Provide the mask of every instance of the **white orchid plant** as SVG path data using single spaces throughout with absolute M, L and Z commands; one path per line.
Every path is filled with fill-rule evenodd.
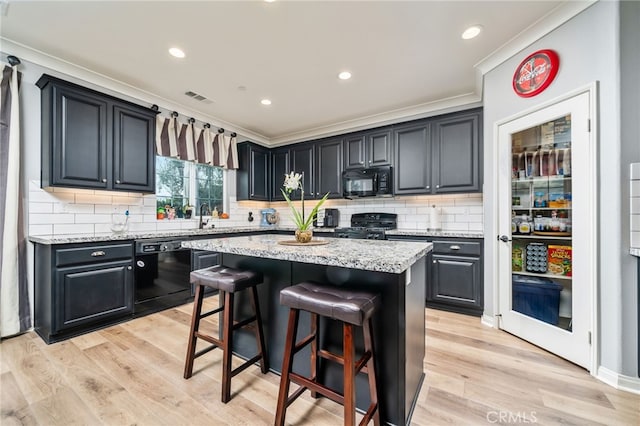
M 318 202 L 312 210 L 309 216 L 305 218 L 304 199 L 304 187 L 303 182 L 304 174 L 292 172 L 285 174 L 285 177 L 283 187 L 281 191 L 293 214 L 292 218 L 297 228 L 303 231 L 308 230 L 316 216 L 318 210 L 327 199 L 329 195 L 328 191 Z M 290 198 L 290 194 L 300 189 L 301 195 L 301 211 L 298 211 L 293 204 Z

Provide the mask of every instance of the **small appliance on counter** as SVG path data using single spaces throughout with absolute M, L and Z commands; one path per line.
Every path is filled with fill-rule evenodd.
M 271 227 L 275 226 L 278 220 L 277 214 L 275 209 L 271 208 L 270 208 L 259 210 L 262 216 L 260 226 L 263 227 Z
M 334 208 L 329 208 L 325 209 L 319 209 L 317 213 L 316 219 L 313 221 L 313 225 L 317 227 L 323 227 L 334 228 L 339 225 L 339 210 Z

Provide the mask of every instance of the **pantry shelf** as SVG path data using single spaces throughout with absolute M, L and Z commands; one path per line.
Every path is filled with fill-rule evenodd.
M 573 236 L 551 236 L 533 235 L 535 234 L 527 235 L 523 235 L 513 234 L 512 237 L 514 239 L 540 240 L 556 240 L 571 241 L 572 237 Z
M 566 276 L 551 274 L 534 273 L 530 272 L 522 271 L 511 271 L 515 274 L 522 275 L 539 277 L 543 277 L 553 279 L 570 280 L 568 281 L 572 280 L 572 276 Z

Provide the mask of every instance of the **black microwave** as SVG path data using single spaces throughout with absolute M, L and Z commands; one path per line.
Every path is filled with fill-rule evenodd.
M 392 170 L 390 166 L 385 167 L 371 168 L 352 170 L 347 170 L 343 172 L 342 179 L 343 197 L 348 198 L 378 196 L 390 196 L 393 194 L 392 183 Z

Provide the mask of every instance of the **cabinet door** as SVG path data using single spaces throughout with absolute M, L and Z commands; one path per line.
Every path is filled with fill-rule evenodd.
M 43 186 L 53 185 L 102 189 L 107 189 L 110 176 L 108 168 L 108 140 L 109 136 L 108 121 L 108 106 L 106 100 L 98 96 L 68 87 L 62 86 L 53 86 L 53 113 L 48 110 L 51 106 L 43 99 L 42 110 L 44 119 L 42 125 L 51 128 L 43 129 L 43 136 L 47 132 L 51 131 L 51 141 L 50 154 L 48 149 L 43 149 L 43 162 L 48 161 L 46 157 L 50 155 L 50 163 L 46 166 L 50 171 L 50 176 L 43 176 Z M 53 123 L 47 121 L 51 118 Z M 49 180 L 48 184 L 44 179 Z
M 250 177 L 249 181 L 250 189 L 250 199 L 256 200 L 269 201 L 269 161 L 270 159 L 268 150 L 253 146 L 250 150 Z
M 155 189 L 155 148 L 154 144 L 155 130 L 154 116 L 134 109 L 124 105 L 113 105 L 113 180 L 110 184 L 114 190 L 121 190 L 153 193 Z
M 469 114 L 457 115 L 451 118 L 439 119 L 433 122 L 433 137 L 432 141 L 433 151 L 433 181 L 435 193 L 468 192 L 474 192 L 481 191 L 480 131 L 481 115 L 479 111 Z
M 373 167 L 391 165 L 392 163 L 392 152 L 393 154 L 391 131 L 390 129 L 383 129 L 366 134 L 366 147 L 367 167 Z
M 430 172 L 429 164 L 431 159 L 430 140 L 430 128 L 428 122 L 416 125 L 399 128 L 394 131 L 395 147 L 394 192 L 397 195 L 408 194 L 420 194 L 431 193 Z
M 365 167 L 365 143 L 366 143 L 364 134 L 361 133 L 348 136 L 344 138 L 344 169 L 357 169 Z
M 342 141 L 339 139 L 318 143 L 316 146 L 317 162 L 316 173 L 316 198 L 321 198 L 327 193 L 329 193 L 329 198 L 342 198 L 342 163 L 343 148 Z
M 434 307 L 441 307 L 460 312 L 482 314 L 483 298 L 480 271 L 481 271 L 480 258 L 475 257 L 450 256 L 433 254 L 431 284 L 427 292 L 427 304 L 434 302 Z
M 284 181 L 284 175 L 290 173 L 290 155 L 289 148 L 274 149 L 271 154 L 271 166 L 272 164 L 271 177 L 272 186 L 271 193 L 271 201 L 285 201 L 281 191 Z
M 303 182 L 303 186 L 305 194 L 305 198 L 315 198 L 315 178 L 314 173 L 315 169 L 314 158 L 314 144 L 302 144 L 300 145 L 294 145 L 291 149 L 291 169 L 297 173 L 304 173 Z
M 123 261 L 93 264 L 66 268 L 57 268 L 56 273 L 56 293 L 55 316 L 56 322 L 54 326 L 55 331 L 87 324 L 118 316 L 124 316 L 133 312 L 133 274 L 131 260 Z

